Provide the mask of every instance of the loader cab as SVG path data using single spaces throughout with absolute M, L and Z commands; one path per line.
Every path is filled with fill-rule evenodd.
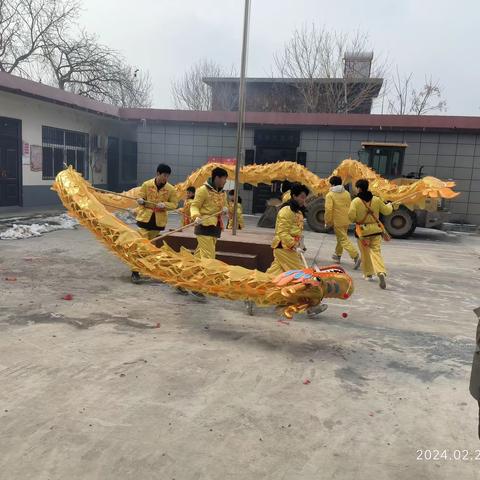
M 360 161 L 368 166 L 383 177 L 387 179 L 392 179 L 401 177 L 402 173 L 405 151 L 407 144 L 397 143 L 361 142 L 362 149 L 358 151 L 358 157 Z

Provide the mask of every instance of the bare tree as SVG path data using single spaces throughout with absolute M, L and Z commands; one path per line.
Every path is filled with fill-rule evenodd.
M 421 89 L 416 89 L 413 85 L 413 73 L 403 77 L 399 74 L 398 67 L 396 73 L 392 80 L 393 85 L 392 92 L 388 101 L 388 112 L 392 114 L 405 115 L 424 115 L 436 111 L 441 112 L 446 110 L 446 101 L 442 99 L 442 92 L 439 83 L 431 78 L 425 78 L 424 83 Z
M 211 60 L 206 59 L 202 59 L 185 72 L 182 78 L 173 81 L 171 85 L 171 93 L 176 108 L 190 110 L 210 110 L 212 107 L 212 91 L 210 86 L 204 82 L 204 78 L 218 78 L 230 76 L 234 76 L 236 73 L 233 67 L 229 70 Z M 224 103 L 225 110 L 229 110 L 229 106 L 235 103 L 236 97 L 228 87 L 216 92 L 221 95 L 220 102 Z
M 274 55 L 274 72 L 284 78 L 291 79 L 297 90 L 303 102 L 300 108 L 307 112 L 318 112 L 347 113 L 369 104 L 374 96 L 378 95 L 381 81 L 387 69 L 385 60 L 383 63 L 373 58 L 373 54 L 367 60 L 372 60 L 370 71 L 363 73 L 349 71 L 345 66 L 345 56 L 356 57 L 364 56 L 369 49 L 367 35 L 357 32 L 352 35 L 329 31 L 324 28 L 318 28 L 313 24 L 296 30 L 281 52 Z
M 42 50 L 44 63 L 46 64 L 46 72 L 52 76 L 51 83 L 55 83 L 59 88 L 97 100 L 125 107 L 146 107 L 151 105 L 151 84 L 148 74 L 139 73 L 126 63 L 118 52 L 106 46 L 99 43 L 96 37 L 83 31 L 76 35 L 72 35 L 66 30 L 57 30 L 54 40 L 45 45 Z
M 96 37 L 78 29 L 75 22 L 79 12 L 79 0 L 0 0 L 0 71 L 16 74 L 57 86 L 62 89 L 98 100 L 126 107 L 145 107 L 151 105 L 151 82 L 148 74 L 140 73 L 126 62 L 119 52 L 99 43 Z
M 111 93 L 111 101 L 116 105 L 124 107 L 140 107 L 144 108 L 152 106 L 152 100 L 151 96 L 152 86 L 150 76 L 148 72 L 144 73 L 127 64 L 123 64 L 120 69 L 121 75 L 120 81 L 116 82 L 113 86 Z
M 79 11 L 79 4 L 77 0 L 0 0 L 0 71 L 11 73 L 17 73 L 23 76 L 28 76 L 28 65 L 37 59 L 43 47 L 49 43 L 57 31 L 77 18 Z

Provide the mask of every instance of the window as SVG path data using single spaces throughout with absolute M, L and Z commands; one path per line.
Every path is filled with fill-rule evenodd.
M 137 143 L 133 141 L 122 140 L 121 170 L 121 178 L 122 182 L 131 183 L 135 183 L 137 180 Z
M 64 168 L 64 164 L 71 165 L 88 180 L 88 153 L 89 137 L 86 133 L 70 131 L 51 127 L 42 126 L 42 150 L 43 154 L 42 161 L 42 179 L 54 179 L 57 174 Z
M 400 176 L 402 172 L 405 147 L 396 145 L 381 144 L 377 145 L 367 144 L 363 144 L 363 150 L 359 151 L 359 160 L 364 163 L 381 175 L 386 178 L 396 178 Z

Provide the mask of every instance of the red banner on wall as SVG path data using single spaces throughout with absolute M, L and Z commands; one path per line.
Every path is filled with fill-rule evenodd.
M 216 163 L 228 165 L 235 165 L 236 163 L 236 158 L 227 157 L 213 156 L 209 156 L 208 158 L 208 162 L 206 163 Z

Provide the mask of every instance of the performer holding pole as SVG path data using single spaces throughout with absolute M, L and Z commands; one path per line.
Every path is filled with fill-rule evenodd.
M 306 251 L 303 241 L 303 235 L 305 203 L 310 190 L 304 185 L 296 183 L 291 185 L 291 199 L 280 208 L 277 216 L 275 228 L 275 234 L 272 245 L 274 257 L 274 261 L 266 273 L 274 275 L 278 275 L 289 270 L 303 270 L 309 267 L 302 252 Z M 307 313 L 310 317 L 314 317 L 328 308 L 327 304 L 321 304 L 308 310 Z
M 334 255 L 331 257 L 334 261 L 340 263 L 343 251 L 346 250 L 354 262 L 354 269 L 356 270 L 360 267 L 361 259 L 359 253 L 355 247 L 350 241 L 348 237 L 348 229 L 350 222 L 348 214 L 351 202 L 351 197 L 349 192 L 343 187 L 341 177 L 337 176 L 332 176 L 329 181 L 332 186 L 327 194 L 325 198 L 325 224 L 326 228 L 333 227 L 337 241 Z
M 373 195 L 369 190 L 369 182 L 365 179 L 359 179 L 355 185 L 358 190 L 358 195 L 351 203 L 349 211 L 349 219 L 356 224 L 356 234 L 361 254 L 361 262 L 363 274 L 366 279 L 372 279 L 374 274 L 378 276 L 380 289 L 386 289 L 386 269 L 381 251 L 382 238 L 389 239 L 389 236 L 379 218 L 380 214 L 385 215 L 390 215 L 393 210 L 392 204 L 385 204 L 380 198 Z
M 160 232 L 164 230 L 168 219 L 168 210 L 175 210 L 178 205 L 178 201 L 175 189 L 168 181 L 172 169 L 167 164 L 159 164 L 155 178 L 145 181 L 140 188 L 140 196 L 137 200 L 138 205 L 136 219 L 141 235 L 150 240 L 158 236 Z M 139 283 L 141 279 L 139 273 L 134 271 L 131 276 L 132 283 Z
M 304 265 L 300 253 L 303 249 L 302 241 L 304 222 L 305 202 L 310 190 L 306 186 L 299 184 L 293 184 L 291 190 L 291 199 L 281 207 L 277 216 L 275 228 L 275 234 L 272 245 L 274 257 L 274 261 L 266 273 L 277 275 L 288 270 L 304 269 Z
M 195 187 L 189 186 L 186 191 L 186 197 L 184 201 L 183 206 L 179 210 L 182 216 L 181 224 L 184 226 L 190 224 L 191 222 L 190 208 L 192 203 L 195 196 Z
M 197 240 L 197 247 L 195 251 L 195 256 L 202 259 L 215 259 L 217 238 L 220 238 L 223 227 L 222 213 L 224 214 L 228 213 L 226 195 L 223 189 L 228 177 L 227 171 L 219 167 L 217 167 L 212 170 L 211 176 L 205 184 L 196 190 L 195 197 L 191 204 L 190 211 L 191 218 L 196 224 L 195 229 L 195 233 Z M 195 297 L 203 299 L 203 295 L 199 293 L 192 293 Z M 217 212 L 221 212 L 218 216 L 210 217 Z
M 228 192 L 228 218 L 227 229 L 233 229 L 234 204 L 234 197 L 235 193 L 233 189 Z M 242 204 L 242 200 L 240 196 L 238 196 L 237 215 L 237 229 L 244 229 L 244 224 Z

